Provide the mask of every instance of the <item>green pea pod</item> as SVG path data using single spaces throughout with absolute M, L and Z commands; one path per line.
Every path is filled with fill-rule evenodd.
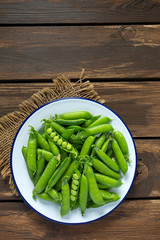
M 86 128 L 91 128 L 99 125 L 106 124 L 112 120 L 108 117 L 102 117 L 100 118 L 95 121 L 90 125 Z
M 117 180 L 115 179 L 102 174 L 96 173 L 95 172 L 95 177 L 97 182 L 101 184 L 105 185 L 109 188 L 116 188 L 121 186 L 122 184 L 123 183 L 119 180 Z
M 56 202 L 60 202 L 61 201 L 61 197 L 60 193 L 58 193 L 55 189 L 51 189 L 47 192 L 49 196 L 53 198 Z
M 56 183 L 55 188 L 56 189 L 59 191 L 61 188 L 62 183 L 62 179 L 64 176 L 68 178 L 68 182 L 70 180 L 76 168 L 77 169 L 79 166 L 79 162 L 77 160 L 73 160 L 69 166 L 66 171 L 63 175 L 61 179 L 58 179 L 60 180 Z
M 54 156 L 58 156 L 60 153 L 60 151 L 57 145 L 52 141 L 48 138 L 48 142 L 52 153 Z
M 34 185 L 36 186 L 37 183 L 43 172 L 45 168 L 45 160 L 43 156 L 41 155 L 43 154 L 39 154 L 38 157 L 37 165 L 37 169 L 36 173 L 34 177 Z
M 52 188 L 58 181 L 66 170 L 70 164 L 71 160 L 71 157 L 67 157 L 60 165 L 53 174 L 50 178 L 50 179 L 46 188 L 46 192 Z
M 103 144 L 106 138 L 106 133 L 104 133 L 100 135 L 97 139 L 92 150 L 91 156 L 94 156 L 95 154 L 95 147 L 101 148 L 101 147 Z
M 101 148 L 102 151 L 105 152 L 107 151 L 109 144 L 111 140 L 111 136 L 108 137 L 108 138 L 104 143 Z
M 49 161 L 54 157 L 52 153 L 43 149 L 37 149 L 37 153 L 38 155 L 41 154 L 42 154 L 42 155 L 46 161 Z
M 62 149 L 60 149 L 60 158 L 62 163 L 68 156 L 68 152 L 67 152 Z
M 94 144 L 95 138 L 96 137 L 90 136 L 85 140 L 85 141 L 83 145 L 79 156 L 82 156 L 89 155 L 89 153 L 91 149 L 93 142 Z
M 49 124 L 57 133 L 62 134 L 63 134 L 63 132 L 67 129 L 54 121 L 50 119 L 49 120 L 43 119 L 44 122 Z
M 69 112 L 61 114 L 59 117 L 66 120 L 70 120 L 85 119 L 90 119 L 92 117 L 91 113 L 90 113 L 87 111 L 77 111 L 73 112 Z
M 67 129 L 62 133 L 61 137 L 66 140 L 68 141 L 74 132 L 74 130 L 72 129 Z
M 33 181 L 34 175 L 33 169 L 32 171 L 28 166 L 27 159 L 27 147 L 23 146 L 22 149 L 22 153 L 24 158 L 26 162 L 28 173 L 32 181 Z
M 100 149 L 96 147 L 95 146 L 95 151 L 97 155 L 108 167 L 114 171 L 118 172 L 119 171 L 119 167 L 117 163 L 114 161 L 108 156 Z
M 71 144 L 66 140 L 61 137 L 63 136 L 61 136 L 56 132 L 55 131 L 51 132 L 50 129 L 53 130 L 49 124 L 47 123 L 46 122 L 45 129 L 46 134 L 47 132 L 47 137 L 62 149 L 65 151 L 66 151 L 75 155 L 76 156 L 77 156 L 77 152 Z
M 127 161 L 129 154 L 129 150 L 127 142 L 123 134 L 119 131 L 115 131 L 113 135 L 114 135 L 114 137 L 118 143 L 122 152 L 125 157 L 126 155 L 127 160 L 126 158 Z
M 113 151 L 120 167 L 120 168 L 124 175 L 125 175 L 128 170 L 128 166 L 126 162 L 126 160 L 116 140 L 114 139 L 113 139 L 111 144 L 112 146 Z
M 77 133 L 85 129 L 79 126 L 71 125 L 73 126 L 69 126 L 68 129 L 72 129 L 74 133 Z
M 57 160 L 53 157 L 48 163 L 43 173 L 37 183 L 34 190 L 33 191 L 33 197 L 38 193 L 44 192 L 43 191 L 47 185 L 49 180 L 55 171 L 56 170 Z
M 37 141 L 35 133 L 31 130 L 30 133 L 28 141 L 27 152 L 27 162 L 28 168 L 32 170 L 34 172 L 36 172 L 37 160 L 36 161 L 37 155 Z
M 87 165 L 85 170 L 85 174 L 87 178 L 88 182 L 89 191 L 89 195 L 94 203 L 98 204 L 99 205 L 105 204 L 104 203 L 104 201 L 100 193 L 96 180 L 95 175 L 91 166 Z
M 112 202 L 119 200 L 119 196 L 118 195 L 116 196 L 115 194 L 115 197 L 111 199 L 108 199 L 104 200 L 104 204 L 100 205 L 96 204 L 93 202 L 89 202 L 89 205 L 88 203 L 87 208 L 97 208 L 109 203 Z
M 113 155 L 113 150 L 111 149 L 108 151 L 107 151 L 106 155 L 110 157 Z M 101 148 L 101 150 L 102 150 L 102 149 Z
M 98 119 L 99 119 L 101 115 L 97 115 L 99 116 L 94 116 L 85 122 L 82 126 L 82 128 L 87 128 L 88 127 L 94 122 Z
M 47 151 L 50 151 L 50 147 L 46 139 L 37 131 L 36 131 L 32 126 L 31 129 L 35 134 L 37 138 L 37 142 L 40 147 L 41 148 Z
M 80 125 L 84 123 L 85 121 L 86 123 L 86 119 L 79 119 L 69 120 L 57 118 L 55 121 L 56 122 L 60 124 L 65 126 Z
M 120 199 L 120 198 L 117 193 L 112 193 L 108 191 L 104 190 L 101 189 L 100 192 L 103 198 L 107 200 L 107 199 L 110 200 L 114 200 L 114 202 L 116 198 L 116 200 Z
M 88 181 L 85 175 L 83 174 L 82 174 L 80 182 L 80 186 L 79 197 L 79 204 L 81 211 L 83 217 L 84 214 L 86 209 L 88 197 Z
M 37 194 L 38 197 L 43 200 L 52 202 L 57 203 L 57 201 L 56 201 L 45 192 Z
M 68 214 L 70 209 L 70 189 L 67 178 L 65 176 L 62 181 L 61 193 L 62 197 L 61 204 L 61 208 L 60 212 L 62 217 Z
M 106 133 L 112 131 L 113 131 L 113 129 L 112 125 L 108 124 L 100 124 L 102 125 L 95 126 L 91 128 L 88 128 L 84 131 L 82 131 L 80 137 L 83 138 L 87 138 L 88 136 L 92 136 L 102 133 Z
M 98 183 L 97 186 L 98 184 L 99 189 L 109 189 L 111 187 L 109 186 Z
M 118 173 L 112 170 L 108 167 L 102 162 L 99 160 L 95 158 L 92 158 L 91 161 L 94 168 L 99 172 L 110 177 L 117 179 L 121 178 L 121 175 Z

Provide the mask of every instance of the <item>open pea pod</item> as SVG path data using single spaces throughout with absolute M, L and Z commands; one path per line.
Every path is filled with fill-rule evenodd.
M 45 131 L 49 139 L 62 149 L 67 152 L 71 153 L 72 155 L 73 153 L 76 158 L 78 154 L 78 153 L 74 147 L 71 145 L 73 144 L 71 144 L 59 134 L 55 131 L 49 123 L 46 123 L 45 127 Z

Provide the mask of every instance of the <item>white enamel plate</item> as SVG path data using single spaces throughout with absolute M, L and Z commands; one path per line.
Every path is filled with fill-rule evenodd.
M 30 115 L 23 123 L 19 129 L 14 139 L 11 152 L 11 170 L 13 179 L 16 187 L 20 195 L 25 202 L 36 212 L 47 219 L 61 223 L 68 224 L 82 224 L 94 221 L 99 219 L 105 216 L 115 210 L 124 199 L 128 193 L 133 183 L 135 175 L 137 159 L 136 154 L 136 150 L 133 138 L 129 130 L 125 124 L 119 116 L 110 109 L 104 105 L 97 102 L 89 99 L 79 98 L 64 98 L 46 104 L 39 108 Z M 65 112 L 78 111 L 82 110 L 89 111 L 91 114 L 96 115 L 107 116 L 113 119 L 111 123 L 115 130 L 118 130 L 122 132 L 128 144 L 131 163 L 129 164 L 128 171 L 125 177 L 121 178 L 123 183 L 121 187 L 112 190 L 121 196 L 121 197 L 118 201 L 107 204 L 98 208 L 91 209 L 87 209 L 83 218 L 79 209 L 72 211 L 66 216 L 62 218 L 60 215 L 60 206 L 55 203 L 51 203 L 37 198 L 36 202 L 32 197 L 33 184 L 30 179 L 27 170 L 25 161 L 22 154 L 22 145 L 27 146 L 28 139 L 29 135 L 29 125 L 33 126 L 37 130 L 41 129 L 42 124 L 41 120 L 45 118 L 49 118 L 55 114 L 61 114 Z

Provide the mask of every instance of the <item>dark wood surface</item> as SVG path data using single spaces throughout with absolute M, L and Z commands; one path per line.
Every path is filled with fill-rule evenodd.
M 134 138 L 137 150 L 137 171 L 134 183 L 125 201 L 114 211 L 109 215 L 93 223 L 77 226 L 63 225 L 46 220 L 31 210 L 22 200 L 19 196 L 14 196 L 9 188 L 7 180 L 3 180 L 0 175 L 0 239 L 31 239 L 62 240 L 60 239 L 83 240 L 93 239 L 98 240 L 109 239 L 113 240 L 126 239 L 158 240 L 160 236 L 160 130 L 160 19 L 160 2 L 152 0 L 144 1 L 127 0 L 113 1 L 74 1 L 52 0 L 22 1 L 10 0 L 4 1 L 0 0 L 0 117 L 8 113 L 18 109 L 18 104 L 30 97 L 35 92 L 45 87 L 52 87 L 52 79 L 63 73 L 72 78 L 73 83 L 77 80 L 83 67 L 98 94 L 106 101 L 105 105 L 112 109 L 122 118 L 129 128 Z
M 120 0 L 118 1 L 114 0 L 101 1 L 97 0 L 87 1 L 83 0 L 83 1 L 77 0 L 79 1 L 69 0 L 65 1 L 61 0 L 29 0 L 16 0 L 12 1 L 8 0 L 0 0 L 0 23 L 7 24 L 23 24 L 21 23 L 30 24 L 36 23 L 41 24 L 48 23 L 52 24 L 56 23 L 62 23 L 60 24 L 69 23 L 71 24 L 76 23 L 82 24 L 91 23 L 119 23 L 117 22 L 125 23 L 136 22 L 134 23 L 149 22 L 160 22 L 160 2 L 157 0 L 146 0 L 148 1 L 140 0 L 141 1 L 133 0 Z
M 86 73 L 89 78 L 132 78 L 136 79 L 143 78 L 160 77 L 160 33 L 160 25 L 142 25 L 134 26 L 114 25 L 112 26 L 52 26 L 13 27 L 5 27 L 1 28 L 0 47 L 1 45 L 0 71 L 1 73 L 0 80 L 17 79 L 48 79 L 56 77 L 60 73 L 69 73 L 71 77 L 78 78 L 82 68 L 86 68 Z

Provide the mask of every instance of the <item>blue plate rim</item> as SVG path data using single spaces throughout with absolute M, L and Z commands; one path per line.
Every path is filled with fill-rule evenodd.
M 48 220 L 54 222 L 61 224 L 70 225 L 79 225 L 91 223 L 101 219 L 113 212 L 114 210 L 118 208 L 118 207 L 125 199 L 131 189 L 132 186 L 135 179 L 137 167 L 137 152 L 135 142 L 133 137 L 128 127 L 119 115 L 110 108 L 99 102 L 98 101 L 87 98 L 75 97 L 68 97 L 64 98 L 56 99 L 45 104 L 41 106 L 32 112 L 23 122 L 20 126 L 13 140 L 10 156 L 10 165 L 12 177 L 14 184 L 20 196 L 27 205 L 35 212 L 39 215 Z M 134 146 L 135 154 L 135 170 L 132 182 L 127 192 L 123 198 L 121 199 L 120 203 L 116 206 L 110 211 L 102 216 L 90 221 L 85 222 L 73 223 L 69 223 L 61 221 L 58 221 L 48 217 L 38 211 L 33 207 L 28 202 L 23 196 L 20 191 L 17 185 L 14 175 L 12 163 L 12 157 L 14 145 L 19 132 L 27 120 L 36 112 L 40 109 L 52 103 L 54 103 L 60 101 L 67 100 L 70 99 L 78 99 L 90 101 L 94 102 L 106 108 L 116 115 L 122 122 L 128 131 L 130 135 Z

